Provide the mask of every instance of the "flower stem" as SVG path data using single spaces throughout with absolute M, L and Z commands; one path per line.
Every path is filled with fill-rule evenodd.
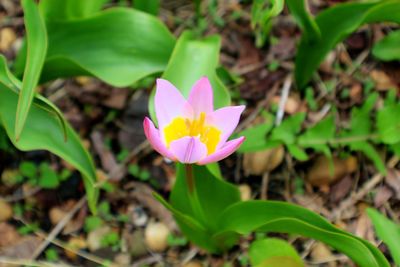
M 189 191 L 189 194 L 193 194 L 194 192 L 194 183 L 193 172 L 193 168 L 191 164 L 185 164 L 186 178 L 187 183 Z
M 204 213 L 200 203 L 196 189 L 195 182 L 193 174 L 193 166 L 190 164 L 185 164 L 186 180 L 188 188 L 188 195 L 189 199 L 193 212 L 194 216 L 203 223 L 206 222 Z

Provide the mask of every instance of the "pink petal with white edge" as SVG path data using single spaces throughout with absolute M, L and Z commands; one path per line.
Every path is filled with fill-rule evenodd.
M 222 160 L 223 159 L 229 156 L 236 151 L 246 138 L 243 136 L 236 139 L 227 142 L 222 148 L 218 150 L 214 153 L 199 161 L 198 163 L 199 165 L 203 165 Z
M 195 118 L 199 116 L 201 112 L 209 113 L 213 112 L 213 91 L 210 82 L 207 77 L 202 77 L 202 78 L 198 80 L 192 88 L 188 98 L 188 102 L 189 102 L 193 109 Z
M 182 163 L 190 164 L 195 163 L 204 158 L 207 154 L 207 148 L 198 138 L 194 137 L 187 136 L 171 142 L 170 146 L 170 150 L 178 160 Z
M 231 135 L 237 126 L 239 122 L 241 114 L 246 106 L 242 105 L 240 106 L 234 106 L 221 108 L 207 115 L 206 122 L 207 124 L 212 125 L 222 131 L 221 138 L 217 146 L 217 149 L 223 146 L 228 139 Z
M 165 157 L 166 157 L 172 160 L 176 160 L 173 154 L 169 151 L 162 141 L 160 135 L 159 130 L 155 128 L 155 127 L 153 123 L 149 118 L 145 117 L 143 124 L 144 130 L 146 137 L 149 141 L 153 148 L 159 153 Z
M 155 103 L 154 101 L 156 115 L 158 123 L 159 128 L 162 134 L 163 128 L 171 122 L 174 118 L 179 117 L 183 117 L 191 119 L 193 118 L 193 111 L 188 101 L 186 100 L 178 89 L 168 81 L 163 79 L 157 79 L 156 86 Z

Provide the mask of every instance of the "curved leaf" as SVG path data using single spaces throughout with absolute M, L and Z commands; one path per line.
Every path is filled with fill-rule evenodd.
M 384 61 L 400 60 L 400 30 L 395 31 L 391 32 L 388 35 L 374 45 L 372 50 L 372 54 L 377 58 Z
M 14 92 L 19 94 L 22 83 L 9 71 L 5 57 L 2 55 L 0 55 L 0 83 L 7 87 Z M 58 119 L 61 125 L 64 135 L 64 139 L 68 139 L 67 138 L 66 122 L 61 111 L 50 101 L 41 95 L 36 94 L 33 100 L 34 103 L 41 106 L 41 108 L 45 109 L 49 112 L 55 115 Z
M 24 151 L 39 150 L 47 150 L 57 155 L 65 160 L 78 169 L 82 174 L 87 194 L 89 206 L 93 213 L 96 211 L 96 204 L 98 196 L 98 189 L 93 186 L 96 179 L 95 169 L 90 156 L 83 146 L 78 136 L 69 125 L 66 126 L 66 132 L 69 139 L 65 142 L 63 132 L 60 128 L 59 119 L 40 105 L 36 104 L 32 105 L 26 121 L 25 127 L 17 143 L 14 126 L 15 124 L 15 117 L 10 115 L 16 112 L 18 98 L 18 94 L 0 83 L 0 122 L 4 127 L 12 143 L 19 149 Z
M 219 53 L 221 40 L 219 36 L 210 36 L 203 39 L 196 39 L 194 34 L 192 32 L 186 31 L 179 38 L 166 68 L 162 76 L 164 78 L 168 80 L 180 90 L 185 97 L 187 97 L 192 87 L 197 80 L 203 76 L 208 76 L 213 88 L 214 96 L 214 106 L 218 108 L 226 106 L 230 104 L 230 96 L 228 91 L 224 85 L 217 76 L 216 70 L 219 60 Z M 153 121 L 156 121 L 154 109 L 154 96 L 155 90 L 153 90 L 149 103 L 149 110 Z
M 289 9 L 291 14 L 299 25 L 303 32 L 304 37 L 308 42 L 312 42 L 317 41 L 321 38 L 321 34 L 318 26 L 307 9 L 306 0 L 286 0 Z
M 272 23 L 272 19 L 277 16 L 281 13 L 284 7 L 284 0 L 254 0 L 252 4 L 251 11 L 251 27 L 253 28 L 256 39 L 256 46 L 260 47 L 264 45 L 267 38 L 271 29 Z
M 101 12 L 87 18 L 64 21 L 47 21 L 49 47 L 41 79 L 42 82 L 61 77 L 68 77 L 82 75 L 92 75 L 114 86 L 122 87 L 130 85 L 138 80 L 151 74 L 163 71 L 166 67 L 176 40 L 162 22 L 155 17 L 134 9 L 122 8 L 113 8 Z M 17 73 L 21 74 L 24 56 L 23 52 L 18 58 L 15 66 Z
M 18 140 L 23 129 L 35 93 L 35 89 L 38 83 L 46 54 L 47 46 L 47 39 L 46 28 L 43 19 L 40 14 L 37 5 L 31 0 L 23 0 L 22 4 L 24 12 L 24 18 L 27 35 L 27 52 L 25 68 L 22 83 L 22 87 L 20 92 L 16 114 L 15 127 L 16 140 Z
M 394 260 L 399 267 L 400 265 L 400 225 L 396 224 L 381 214 L 376 210 L 368 207 L 367 211 L 368 215 L 372 222 L 374 226 L 376 232 L 379 238 L 388 246 Z
M 273 267 L 277 266 L 294 267 L 304 267 L 304 263 L 301 258 L 296 251 L 290 244 L 283 240 L 275 238 L 264 238 L 266 239 L 257 240 L 251 243 L 249 250 L 249 256 L 252 266 L 263 267 Z
M 390 265 L 379 250 L 366 241 L 352 235 L 335 227 L 320 216 L 302 207 L 287 203 L 272 201 L 247 201 L 237 203 L 232 205 L 225 210 L 220 217 L 219 226 L 221 231 L 213 237 L 218 239 L 231 232 L 243 234 L 247 234 L 253 231 L 276 232 L 298 234 L 319 240 L 346 254 L 361 267 L 389 267 Z
M 335 47 L 335 45 L 343 40 L 363 24 L 375 22 L 388 21 L 400 22 L 400 0 L 389 0 L 387 1 L 363 2 L 354 2 L 339 4 L 323 11 L 316 17 L 315 21 L 321 33 L 321 37 L 318 41 L 308 42 L 306 35 L 302 37 L 297 52 L 295 74 L 297 84 L 301 89 L 306 85 L 329 51 Z

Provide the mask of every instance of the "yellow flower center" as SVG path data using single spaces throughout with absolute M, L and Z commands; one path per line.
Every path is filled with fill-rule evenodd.
M 208 155 L 214 152 L 219 141 L 220 141 L 221 131 L 215 127 L 207 125 L 205 125 L 205 119 L 206 115 L 203 111 L 197 119 L 193 120 L 185 119 L 181 117 L 176 118 L 168 125 L 164 129 L 164 133 L 165 141 L 168 148 L 171 142 L 179 139 L 183 137 L 188 136 L 199 137 L 201 142 L 205 144 L 207 148 Z

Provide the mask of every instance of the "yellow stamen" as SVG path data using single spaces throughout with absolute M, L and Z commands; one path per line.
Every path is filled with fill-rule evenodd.
M 165 141 L 168 148 L 171 142 L 186 136 L 190 136 L 199 137 L 201 142 L 205 144 L 207 148 L 209 154 L 215 152 L 217 144 L 220 140 L 221 132 L 220 130 L 213 126 L 206 125 L 205 122 L 206 114 L 203 112 L 201 112 L 199 118 L 191 121 L 191 120 L 180 117 L 175 118 L 169 125 L 164 128 L 164 133 Z

